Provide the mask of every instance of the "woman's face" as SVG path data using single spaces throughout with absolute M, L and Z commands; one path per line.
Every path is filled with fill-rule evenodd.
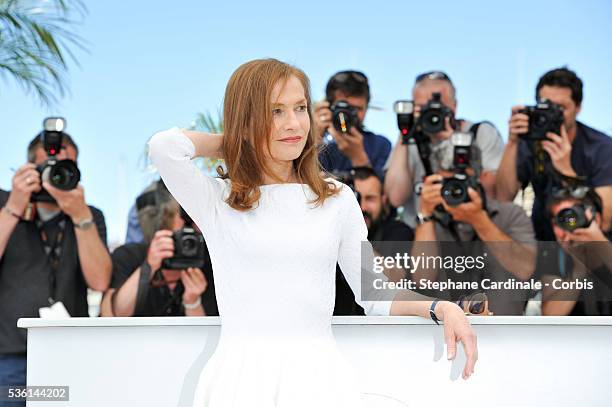
M 276 161 L 292 161 L 298 158 L 305 146 L 310 128 L 310 121 L 307 103 L 303 86 L 297 77 L 292 76 L 285 82 L 279 81 L 275 86 L 271 95 L 273 121 L 269 144 L 271 158 Z

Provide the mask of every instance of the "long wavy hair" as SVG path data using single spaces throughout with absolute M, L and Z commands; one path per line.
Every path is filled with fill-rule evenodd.
M 226 202 L 234 209 L 244 211 L 252 209 L 262 195 L 259 186 L 263 184 L 265 174 L 279 182 L 284 182 L 270 170 L 264 151 L 264 147 L 270 152 L 270 136 L 273 124 L 271 95 L 274 87 L 277 83 L 285 84 L 293 75 L 299 80 L 303 87 L 309 113 L 310 127 L 304 148 L 299 157 L 292 161 L 298 181 L 309 186 L 317 197 L 309 203 L 321 206 L 325 199 L 337 194 L 339 190 L 334 182 L 325 179 L 318 158 L 318 150 L 315 139 L 309 80 L 303 71 L 293 66 L 274 59 L 260 59 L 248 62 L 240 66 L 232 75 L 226 88 L 224 103 L 224 126 L 223 149 L 226 171 L 219 167 L 217 171 L 222 179 L 231 179 L 231 190 Z

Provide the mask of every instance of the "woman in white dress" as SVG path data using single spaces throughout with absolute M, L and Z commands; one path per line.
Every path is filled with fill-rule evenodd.
M 410 292 L 404 297 L 416 301 L 402 301 L 362 292 L 362 279 L 372 273 L 361 261 L 362 242 L 367 242 L 367 227 L 353 192 L 345 185 L 321 175 L 311 114 L 311 101 L 308 79 L 301 70 L 271 58 L 249 62 L 236 69 L 227 86 L 224 103 L 224 135 L 174 129 L 156 133 L 149 142 L 149 154 L 169 190 L 200 228 L 207 242 L 215 274 L 216 295 L 221 319 L 221 335 L 216 350 L 201 373 L 193 407 L 253 406 L 258 407 L 361 406 L 358 381 L 336 346 L 331 329 L 335 290 L 335 266 L 338 262 L 359 303 L 369 315 L 417 315 L 428 318 L 432 314 L 443 322 L 449 358 L 454 358 L 457 340 L 463 344 L 467 358 L 463 378 L 471 376 L 477 358 L 476 337 L 461 309 L 450 302 L 434 301 Z M 205 176 L 191 160 L 197 157 L 224 158 L 227 170 L 219 179 Z

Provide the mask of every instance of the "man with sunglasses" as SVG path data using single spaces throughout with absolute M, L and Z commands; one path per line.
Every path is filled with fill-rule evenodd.
M 360 167 L 369 166 L 382 175 L 382 170 L 391 150 L 391 144 L 389 140 L 364 128 L 364 122 L 370 100 L 370 90 L 367 77 L 363 73 L 356 71 L 342 71 L 335 74 L 328 82 L 326 88 L 326 100 L 315 104 L 314 119 L 319 140 L 324 146 L 319 157 L 324 169 L 333 173 L 348 172 L 354 167 Z M 357 122 L 345 132 L 339 131 L 334 127 L 331 108 L 338 101 L 346 101 L 356 113 Z
M 456 89 L 448 75 L 440 71 L 433 71 L 418 75 L 412 90 L 413 101 L 415 108 L 415 120 L 419 117 L 421 109 L 430 101 L 435 93 L 439 94 L 442 104 L 452 111 L 453 117 L 447 118 L 444 131 L 434 134 L 425 134 L 429 138 L 432 152 L 431 159 L 441 158 L 445 156 L 452 156 L 453 147 L 450 139 L 453 132 L 474 132 L 474 145 L 478 147 L 481 154 L 482 171 L 480 177 L 480 181 L 489 197 L 495 197 L 494 190 L 496 172 L 503 153 L 503 140 L 494 125 L 488 122 L 474 123 L 454 117 L 457 107 Z M 417 225 L 415 219 L 419 209 L 419 199 L 418 192 L 424 178 L 427 174 L 416 144 L 402 144 L 403 135 L 400 135 L 393 149 L 386 165 L 385 192 L 391 204 L 396 207 L 403 207 L 403 221 L 413 228 Z
M 563 108 L 563 123 L 560 134 L 548 133 L 546 142 L 529 142 L 521 137 L 529 131 L 529 116 L 523 113 L 524 106 L 513 106 L 509 126 L 509 137 L 499 169 L 496 188 L 499 200 L 512 201 L 520 188 L 525 188 L 530 182 L 535 192 L 535 199 L 532 211 L 532 219 L 538 240 L 554 241 L 555 237 L 546 208 L 546 202 L 553 188 L 557 187 L 560 176 L 574 177 L 579 176 L 584 177 L 588 185 L 594 188 L 603 200 L 603 228 L 608 231 L 612 217 L 612 138 L 576 120 L 581 108 L 583 96 L 583 83 L 576 73 L 564 67 L 549 71 L 541 77 L 536 87 L 536 99 L 552 102 Z M 546 171 L 536 171 L 535 157 L 538 144 L 545 153 Z

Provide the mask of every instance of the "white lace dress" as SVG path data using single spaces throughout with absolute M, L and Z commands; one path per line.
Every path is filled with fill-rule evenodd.
M 307 202 L 315 196 L 308 186 L 303 184 L 275 184 L 261 186 L 261 198 L 256 208 L 247 212 L 236 211 L 223 201 L 229 192 L 229 181 L 205 176 L 191 160 L 195 153 L 195 146 L 177 127 L 154 135 L 149 144 L 149 155 L 169 190 L 203 232 L 209 249 L 215 277 L 216 296 L 221 320 L 221 334 L 217 348 L 202 372 L 196 392 L 194 407 L 256 406 L 261 407 L 329 407 L 360 405 L 359 379 L 338 349 L 331 330 L 331 323 L 335 294 L 335 267 L 338 262 L 358 301 L 369 315 L 388 315 L 391 303 L 387 301 L 361 301 L 361 242 L 367 240 L 367 229 L 355 197 L 348 187 L 343 186 L 340 194 L 327 200 L 318 208 Z

